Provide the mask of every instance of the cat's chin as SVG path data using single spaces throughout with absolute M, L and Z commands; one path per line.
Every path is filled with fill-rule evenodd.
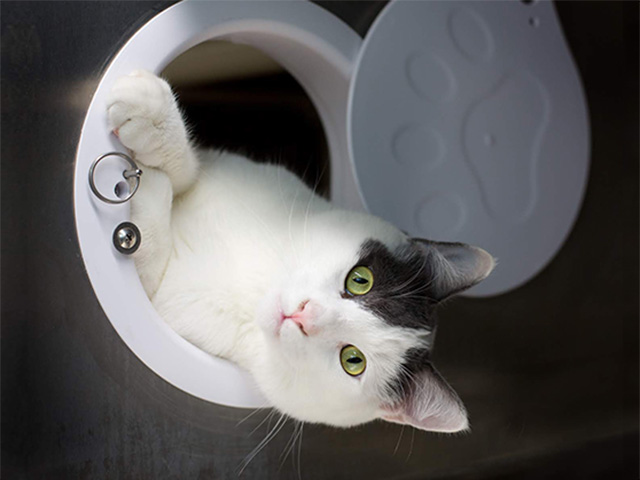
M 288 318 L 283 318 L 282 314 L 276 311 L 276 315 L 271 315 L 269 319 L 265 322 L 269 324 L 268 326 L 267 335 L 272 342 L 277 342 L 279 349 L 283 344 L 291 346 L 289 348 L 299 349 L 307 336 L 309 336 L 301 325 Z
M 337 428 L 348 428 L 367 423 L 380 418 L 379 413 L 377 409 L 369 408 L 365 405 L 358 409 L 327 409 L 326 405 L 294 405 L 291 401 L 286 401 L 284 405 L 280 402 L 276 403 L 276 407 L 284 413 L 298 420 L 310 423 L 322 424 Z M 293 398 L 300 398 L 294 395 Z

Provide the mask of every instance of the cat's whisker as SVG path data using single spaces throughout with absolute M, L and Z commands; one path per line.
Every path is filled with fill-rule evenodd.
M 415 429 L 412 429 L 412 434 L 411 438 L 410 447 L 408 454 L 405 460 L 405 462 L 408 462 L 413 450 L 414 441 L 415 437 Z
M 307 241 L 307 227 L 309 214 L 309 210 L 313 199 L 314 199 L 315 195 L 315 190 L 317 186 L 317 183 L 316 186 L 310 193 L 309 199 L 306 206 L 305 211 L 303 227 L 303 243 L 306 250 L 308 244 Z
M 303 435 L 303 431 L 304 423 L 300 421 L 300 430 L 298 446 L 297 455 L 297 466 L 298 480 L 302 480 L 301 473 L 301 454 Z M 295 468 L 295 464 L 294 462 L 294 466 Z
M 257 413 L 262 411 L 269 406 L 265 405 L 258 407 L 254 409 L 246 416 L 238 422 L 237 421 L 236 427 L 240 426 L 241 425 Z
M 292 234 L 292 218 L 295 205 L 299 191 L 298 188 L 295 195 L 289 211 L 288 220 L 288 235 L 291 249 L 297 266 L 300 264 L 298 256 Z
M 289 440 L 285 446 L 280 456 L 280 461 L 279 470 L 281 469 L 288 456 L 292 453 L 295 446 L 296 441 L 298 437 L 300 428 L 301 426 L 301 422 L 295 421 L 293 431 L 291 436 Z
M 429 289 L 429 283 L 425 283 L 427 284 L 422 284 L 414 288 L 414 289 L 403 292 L 397 292 L 389 295 L 389 297 L 397 298 L 401 298 L 407 296 L 412 296 L 416 294 L 424 292 L 424 291 Z
M 293 200 L 289 214 L 288 223 L 289 233 L 289 237 L 290 243 L 296 264 L 298 267 L 301 263 L 299 253 L 296 247 L 296 245 L 293 239 L 292 232 L 292 219 L 295 208 L 300 191 L 305 185 L 301 182 L 298 186 Z
M 417 288 L 411 291 L 400 294 L 389 296 L 392 298 L 404 298 L 412 296 L 415 296 L 415 294 L 429 289 L 434 283 L 439 280 L 441 274 L 435 274 L 426 284 L 422 284 Z M 417 297 L 422 299 L 422 296 Z
M 307 247 L 307 226 L 310 209 L 311 204 L 313 199 L 316 197 L 316 193 L 328 165 L 325 163 L 320 174 L 316 179 L 314 186 L 310 194 L 309 201 L 307 202 L 307 206 L 305 210 L 304 224 L 303 229 L 303 240 L 305 248 Z
M 250 432 L 248 436 L 252 436 L 264 423 L 268 421 L 268 426 L 267 428 L 269 429 L 271 425 L 270 424 L 272 417 L 276 414 L 276 410 L 272 409 L 258 425 Z
M 300 259 L 295 243 L 293 242 L 291 229 L 292 215 L 293 214 L 300 190 L 306 186 L 304 179 L 306 178 L 310 163 L 307 164 L 301 178 L 303 181 L 297 187 L 293 202 L 290 210 L 288 222 L 289 226 L 289 236 L 293 253 L 294 253 L 295 260 L 297 265 L 300 265 Z M 303 245 L 306 245 L 305 240 L 306 233 L 303 233 Z M 306 215 L 305 218 L 305 223 L 304 232 L 306 232 Z M 312 190 L 312 198 L 314 193 Z
M 287 418 L 285 414 L 283 413 L 278 421 L 267 435 L 252 451 L 242 463 L 240 471 L 238 472 L 238 476 L 240 476 L 249 464 L 255 457 L 259 453 L 263 450 L 270 441 L 281 431 L 283 427 L 286 423 Z
M 288 203 L 285 197 L 282 187 L 281 173 L 282 169 L 283 168 L 281 164 L 278 164 L 278 168 L 276 168 L 276 177 L 279 191 L 280 195 L 280 199 L 284 208 L 287 204 Z M 291 226 L 290 221 L 291 223 L 291 217 L 289 217 L 289 238 L 291 243 Z M 293 209 L 293 204 L 292 207 Z
M 293 430 L 292 430 L 291 434 L 280 455 L 280 459 L 279 470 L 281 469 L 290 451 L 290 449 L 294 442 L 295 436 L 297 432 L 297 422 L 294 420 Z
M 414 298 L 417 300 L 424 301 L 425 295 L 421 293 L 429 289 L 426 285 L 422 287 L 411 291 L 406 293 L 401 293 L 393 295 L 389 295 L 388 298 L 399 299 L 405 299 Z
M 391 290 L 391 294 L 396 292 L 401 291 L 413 282 L 423 271 L 427 265 L 427 261 L 423 261 L 420 266 L 420 267 L 414 275 L 408 280 L 403 283 L 397 287 Z
M 395 456 L 399 448 L 403 434 L 405 427 L 405 425 L 403 424 L 400 431 L 399 437 L 397 441 L 396 445 L 394 449 L 393 455 Z
M 432 286 L 435 282 L 439 280 L 442 274 L 443 273 L 437 273 L 433 275 L 430 280 L 425 286 L 427 288 Z
M 396 374 L 396 376 L 405 380 L 401 384 L 401 396 L 405 396 L 408 392 L 407 390 L 411 390 L 408 387 L 412 384 L 417 385 L 414 373 L 408 369 L 405 364 L 400 364 L 399 370 Z

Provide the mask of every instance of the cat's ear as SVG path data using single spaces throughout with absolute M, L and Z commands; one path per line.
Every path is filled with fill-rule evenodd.
M 387 421 L 412 426 L 419 429 L 430 431 L 452 433 L 468 429 L 468 422 L 467 413 L 460 399 L 453 389 L 431 365 L 427 365 L 427 368 L 415 376 L 412 381 L 407 387 L 401 400 L 392 406 L 383 407 L 384 412 L 381 418 Z
M 433 290 L 436 300 L 440 301 L 469 288 L 486 278 L 491 272 L 495 266 L 495 259 L 483 249 L 461 243 L 453 243 L 437 242 L 416 238 L 411 239 L 422 249 L 432 265 L 433 279 Z

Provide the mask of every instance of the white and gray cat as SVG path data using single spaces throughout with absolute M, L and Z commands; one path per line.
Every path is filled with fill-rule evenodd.
M 165 81 L 146 71 L 137 71 L 116 81 L 107 104 L 111 128 L 145 168 L 140 190 L 132 201 L 132 220 L 141 229 L 143 241 L 134 261 L 145 289 L 158 313 L 178 334 L 210 354 L 230 359 L 251 372 L 263 394 L 282 412 L 298 420 L 348 427 L 380 418 L 430 431 L 453 432 L 468 428 L 467 412 L 456 394 L 432 366 L 430 357 L 436 326 L 434 310 L 440 301 L 483 280 L 494 268 L 494 259 L 484 250 L 462 244 L 438 243 L 410 237 L 388 223 L 371 215 L 339 209 L 312 192 L 300 179 L 278 165 L 256 164 L 240 156 L 217 151 L 195 150 L 170 87 Z

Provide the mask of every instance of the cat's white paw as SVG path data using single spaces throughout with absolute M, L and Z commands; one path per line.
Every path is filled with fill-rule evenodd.
M 143 70 L 136 70 L 129 75 L 119 78 L 115 83 L 107 98 L 107 109 L 109 122 L 111 127 L 122 143 L 136 154 L 144 154 L 145 163 L 152 167 L 160 164 L 162 160 L 159 155 L 156 162 L 151 154 L 161 149 L 171 128 L 177 123 L 181 123 L 180 114 L 170 87 L 168 83 L 151 73 Z

